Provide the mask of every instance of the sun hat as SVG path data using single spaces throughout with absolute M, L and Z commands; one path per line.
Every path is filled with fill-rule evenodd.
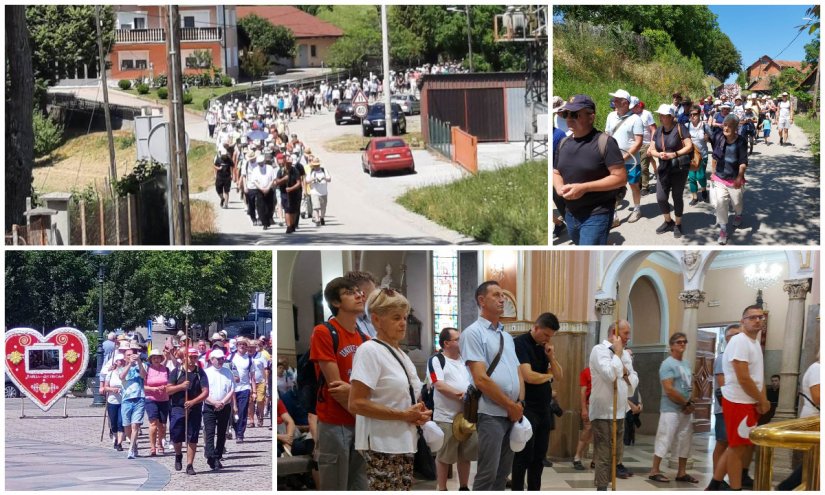
M 311 168 L 320 167 L 321 163 L 319 158 L 318 157 L 314 157 L 309 164 Z
M 224 339 L 222 335 L 221 334 L 216 332 L 211 336 L 210 341 L 222 340 Z
M 219 349 L 215 349 L 210 352 L 209 357 L 210 359 L 217 358 L 225 358 L 225 355 L 223 351 Z
M 156 356 L 163 357 L 163 353 L 160 349 L 156 348 L 150 352 L 150 353 L 148 357 L 151 359 L 151 358 Z
M 463 412 L 460 412 L 453 418 L 452 429 L 453 436 L 460 442 L 467 440 L 476 430 L 476 426 L 468 421 L 464 417 Z
M 673 107 L 669 104 L 662 103 L 658 108 L 655 113 L 662 115 L 667 115 L 674 116 L 674 111 Z

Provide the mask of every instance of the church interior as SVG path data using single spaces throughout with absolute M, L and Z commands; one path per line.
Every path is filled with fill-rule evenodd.
M 307 351 L 312 327 L 332 316 L 322 298 L 323 285 L 351 270 L 370 271 L 381 284 L 406 294 L 412 308 L 403 345 L 423 381 L 427 358 L 438 349 L 437 335 L 446 325 L 464 329 L 479 317 L 473 295 L 477 286 L 485 280 L 497 280 L 507 296 L 501 322 L 513 336 L 529 331 L 539 313 L 552 312 L 558 317 L 561 327 L 553 339 L 566 379 L 552 384 L 564 413 L 555 423 L 542 480 L 542 490 L 593 490 L 593 469 L 575 470 L 571 464 L 580 433 L 579 376 L 594 345 L 605 340 L 609 324 L 619 318 L 628 320 L 632 329 L 630 342 L 643 408 L 633 445 L 625 446 L 622 462 L 635 476 L 618 480 L 618 490 L 703 490 L 712 475 L 714 440 L 713 362 L 724 349 L 725 326 L 739 321 L 745 306 L 761 303 L 767 317 L 765 329 L 758 337 L 764 356 L 765 379 L 779 374 L 780 384 L 773 422 L 795 419 L 800 406 L 797 391 L 805 370 L 819 358 L 820 253 L 816 250 L 727 251 L 639 250 L 546 251 L 540 250 L 436 250 L 278 251 L 277 256 L 277 353 L 295 366 L 298 357 Z M 657 378 L 660 364 L 669 355 L 668 338 L 677 331 L 687 334 L 686 359 L 693 369 L 693 387 L 697 398 L 688 471 L 699 480 L 698 484 L 673 481 L 665 485 L 648 479 L 663 387 Z M 768 469 L 773 486 L 787 476 L 800 455 L 787 448 L 757 449 L 749 475 Z M 677 460 L 665 458 L 661 468 L 673 479 Z M 413 489 L 435 490 L 434 482 L 418 481 Z M 458 489 L 457 482 L 451 478 L 448 489 Z M 593 447 L 583 457 L 588 466 Z

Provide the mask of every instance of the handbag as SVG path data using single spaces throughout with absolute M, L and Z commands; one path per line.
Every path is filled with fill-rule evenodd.
M 417 449 L 414 455 L 414 473 L 418 474 L 420 478 L 431 481 L 436 479 L 436 475 L 435 458 L 424 437 L 421 427 L 417 425 L 418 436 L 417 445 Z M 389 345 L 377 339 L 372 339 L 377 343 L 384 346 L 398 362 L 407 377 L 411 402 L 411 406 L 416 404 L 414 390 L 406 367 L 402 361 Z
M 468 387 L 464 397 L 464 416 L 467 421 L 472 424 L 476 424 L 478 421 L 478 406 L 482 393 L 472 383 Z M 503 351 L 504 344 L 503 333 L 500 333 L 500 348 L 489 368 L 488 368 L 486 373 L 488 377 L 491 376 L 499 362 Z
M 693 146 L 694 153 L 678 156 L 670 160 L 673 166 L 671 170 L 673 172 L 683 172 L 697 169 L 699 164 L 701 161 L 701 154 L 694 168 L 693 163 L 693 158 L 697 147 Z M 663 129 L 660 133 L 661 151 L 665 151 L 664 138 L 664 133 Z M 679 141 L 681 145 L 683 139 L 680 124 L 676 123 L 676 126 L 679 137 Z

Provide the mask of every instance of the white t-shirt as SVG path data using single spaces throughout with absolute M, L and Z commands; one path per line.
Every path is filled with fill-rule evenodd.
M 439 358 L 432 356 L 431 361 L 434 376 L 429 377 L 434 384 L 441 380 L 448 385 L 460 391 L 466 391 L 470 383 L 470 377 L 468 369 L 462 360 L 458 359 L 451 359 L 444 355 L 445 363 L 443 370 Z M 463 410 L 463 401 L 456 398 L 445 395 L 436 388 L 434 392 L 434 404 L 433 421 L 452 423 L 455 415 Z
M 327 182 L 331 181 L 331 175 L 324 169 L 319 167 L 317 168 L 312 168 L 309 173 L 307 179 L 310 185 L 310 194 L 318 196 L 327 196 L 328 192 L 328 187 Z
M 119 376 L 118 369 L 109 372 L 106 377 L 106 381 L 108 381 L 109 387 L 117 388 L 119 389 L 118 393 L 108 392 L 107 399 L 107 403 L 112 404 L 121 404 L 121 399 L 122 399 L 120 390 L 123 384 Z
M 811 399 L 813 399 L 810 390 L 812 386 L 820 385 L 821 378 L 820 375 L 820 362 L 815 362 L 807 369 L 802 379 L 801 392 Z M 801 398 L 802 406 L 799 415 L 800 418 L 810 416 L 814 416 L 819 415 L 819 411 L 805 398 Z
M 225 398 L 235 386 L 232 374 L 230 370 L 224 367 L 219 368 L 209 365 L 204 371 L 207 377 L 209 388 L 208 398 L 212 401 L 219 401 Z
M 739 383 L 733 365 L 734 360 L 748 363 L 749 374 L 756 385 L 758 390 L 762 390 L 764 383 L 764 368 L 762 351 L 759 342 L 755 339 L 751 339 L 743 332 L 731 338 L 725 350 L 723 367 L 725 378 L 725 384 L 722 388 L 722 394 L 728 401 L 741 404 L 756 404 L 756 400 L 746 393 Z
M 267 164 L 262 167 L 258 164 L 251 170 L 249 170 L 249 183 L 256 187 L 250 187 L 250 189 L 263 189 L 271 186 L 276 177 L 276 172 L 274 168 Z
M 652 137 L 652 134 L 649 126 L 655 124 L 654 118 L 651 112 L 645 109 L 639 114 L 638 114 L 642 122 L 643 128 L 643 144 L 649 144 Z
M 789 119 L 790 117 L 791 101 L 780 101 L 778 105 L 779 111 L 779 119 Z
M 258 352 L 253 358 L 253 364 L 255 380 L 256 384 L 260 383 L 264 381 L 264 371 L 268 364 L 268 360 L 266 358 L 262 353 Z
M 237 371 L 239 377 L 239 381 L 235 385 L 236 392 L 251 390 L 250 374 L 254 373 L 254 369 L 250 369 L 252 362 L 250 355 L 241 355 L 240 353 L 236 353 L 232 359 L 232 363 Z
M 359 381 L 371 389 L 370 400 L 396 410 L 405 410 L 412 406 L 409 390 L 410 380 L 417 400 L 422 385 L 415 371 L 415 366 L 406 354 L 397 350 L 391 351 L 404 362 L 406 371 L 402 370 L 397 360 L 391 355 L 389 350 L 374 340 L 370 340 L 358 347 L 354 357 L 350 381 Z M 397 420 L 382 420 L 356 415 L 355 440 L 355 449 L 395 454 L 417 452 L 417 428 L 408 422 Z
M 644 127 L 641 119 L 638 115 L 628 112 L 624 117 L 620 117 L 616 111 L 612 111 L 607 118 L 605 128 L 606 132 L 616 140 L 621 151 L 625 152 L 631 148 L 635 142 L 635 135 L 644 135 Z M 633 154 L 637 162 L 640 158 L 638 151 Z M 630 120 L 622 124 L 625 119 L 630 119 Z

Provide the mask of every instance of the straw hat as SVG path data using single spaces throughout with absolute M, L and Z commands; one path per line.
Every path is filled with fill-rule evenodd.
M 459 412 L 453 419 L 452 428 L 453 436 L 460 442 L 467 440 L 476 430 L 476 425 L 471 423 L 464 418 L 463 412 Z

